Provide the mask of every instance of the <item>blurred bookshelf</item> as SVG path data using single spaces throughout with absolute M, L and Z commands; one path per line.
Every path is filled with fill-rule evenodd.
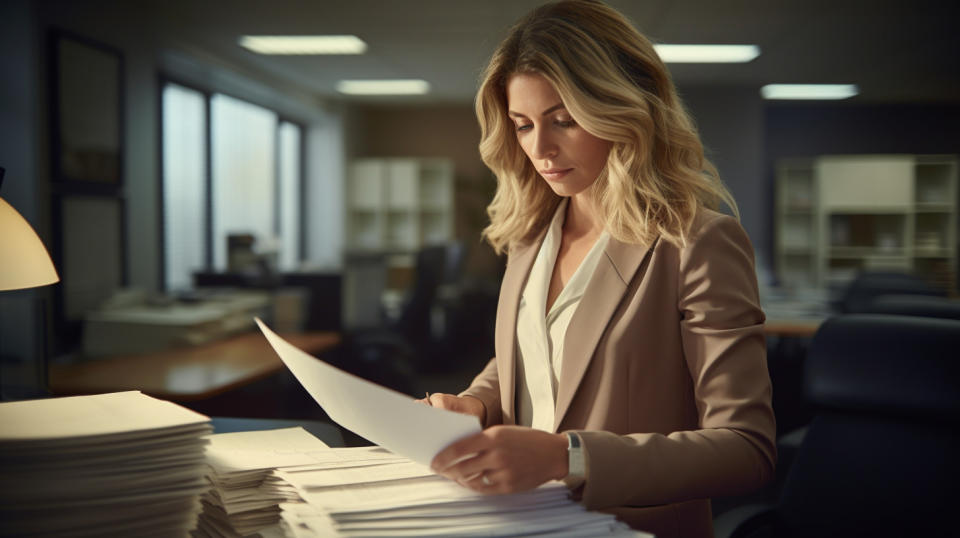
M 844 285 L 863 270 L 888 270 L 910 272 L 924 277 L 932 284 L 951 293 L 956 293 L 958 161 L 954 155 L 846 155 L 784 160 L 778 163 L 776 172 L 775 251 L 778 279 L 783 286 L 799 288 L 831 288 Z
M 377 252 L 384 251 L 415 251 L 425 245 L 449 241 L 453 236 L 453 200 L 454 168 L 452 160 L 443 158 L 420 159 L 414 158 L 364 158 L 352 162 L 348 184 L 347 249 L 351 251 Z

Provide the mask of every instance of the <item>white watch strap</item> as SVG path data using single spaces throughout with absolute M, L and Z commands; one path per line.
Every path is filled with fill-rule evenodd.
M 572 489 L 577 487 L 585 481 L 585 462 L 582 441 L 578 434 L 571 432 L 567 432 L 568 444 L 568 474 L 563 481 Z

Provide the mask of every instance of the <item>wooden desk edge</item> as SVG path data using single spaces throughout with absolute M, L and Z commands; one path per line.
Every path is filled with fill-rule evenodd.
M 246 386 L 267 378 L 274 374 L 283 370 L 281 361 L 278 366 L 265 369 L 261 372 L 202 392 L 184 391 L 164 391 L 147 388 L 119 387 L 106 384 L 101 386 L 80 384 L 71 385 L 69 381 L 60 381 L 55 383 L 52 370 L 50 377 L 50 392 L 56 396 L 71 396 L 88 395 L 135 390 L 156 398 L 178 402 L 193 402 L 206 400 Z
M 182 402 L 200 401 L 220 395 L 264 379 L 284 369 L 283 363 L 264 337 L 262 341 L 269 353 L 268 357 L 259 368 L 252 368 L 250 373 L 228 383 L 217 385 L 201 392 L 193 391 L 160 390 L 135 386 L 131 383 L 115 382 L 111 383 L 107 375 L 95 382 L 70 380 L 78 373 L 85 371 L 108 371 L 111 365 L 122 363 L 126 365 L 142 361 L 171 360 L 190 354 L 200 353 L 203 349 L 219 347 L 248 338 L 256 339 L 257 333 L 244 333 L 198 346 L 166 350 L 139 355 L 107 357 L 71 364 L 54 364 L 49 367 L 49 388 L 51 393 L 58 396 L 84 395 L 136 390 L 157 398 Z M 318 354 L 337 345 L 341 339 L 339 334 L 334 332 L 281 333 L 285 340 L 311 354 Z M 101 383 L 101 379 L 108 380 Z
M 827 318 L 822 319 L 787 320 L 783 319 L 769 319 L 765 322 L 764 331 L 767 336 L 796 337 L 811 337 L 816 333 L 820 326 Z

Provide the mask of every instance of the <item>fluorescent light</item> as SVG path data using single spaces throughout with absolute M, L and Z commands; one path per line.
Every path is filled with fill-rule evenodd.
M 366 43 L 357 37 L 352 35 L 291 36 L 271 36 L 267 35 L 253 36 L 240 37 L 238 44 L 250 50 L 261 54 L 284 55 L 319 55 L 326 54 L 333 55 L 362 54 L 368 49 Z
M 430 85 L 427 81 L 415 79 L 403 79 L 401 80 L 343 80 L 337 83 L 337 90 L 341 93 L 353 95 L 417 95 L 429 93 Z
M 853 84 L 769 84 L 761 87 L 761 93 L 764 99 L 775 100 L 836 100 L 849 98 L 858 94 L 859 90 L 858 86 Z
M 717 45 L 695 44 L 655 44 L 654 46 L 661 59 L 666 63 L 746 63 L 756 58 L 760 53 L 759 47 L 755 45 Z

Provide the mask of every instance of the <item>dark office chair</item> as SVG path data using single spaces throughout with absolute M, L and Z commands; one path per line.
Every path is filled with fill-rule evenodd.
M 868 308 L 869 313 L 927 317 L 960 320 L 960 300 L 951 299 L 944 297 L 924 295 L 882 295 L 873 299 Z
M 421 249 L 416 256 L 414 281 L 402 304 L 400 314 L 396 322 L 379 327 L 345 332 L 341 348 L 329 356 L 334 357 L 334 364 L 360 376 L 402 392 L 412 394 L 413 377 L 416 372 L 429 371 L 437 358 L 436 343 L 443 337 L 435 332 L 434 315 L 439 304 L 443 287 L 455 285 L 459 281 L 463 266 L 464 248 L 460 242 L 452 242 L 447 244 L 428 246 Z
M 426 246 L 417 253 L 414 280 L 411 290 L 403 302 L 400 315 L 396 325 L 389 328 L 404 337 L 419 351 L 425 350 L 432 337 L 431 324 L 431 312 L 437 301 L 439 290 L 447 279 L 447 245 Z
M 874 299 L 880 296 L 893 294 L 904 295 L 945 296 L 944 291 L 931 286 L 927 281 L 918 276 L 908 273 L 884 271 L 863 271 L 852 281 L 844 291 L 836 306 L 840 313 L 846 314 L 871 312 L 870 306 Z
M 960 322 L 952 320 L 880 315 L 850 315 L 829 319 L 814 337 L 805 369 L 805 392 L 818 409 L 788 475 L 775 507 L 742 507 L 720 515 L 715 523 L 718 537 L 729 536 L 737 538 L 779 537 L 938 536 L 955 535 L 956 525 L 954 514 L 960 460 L 957 456 L 960 439 Z

